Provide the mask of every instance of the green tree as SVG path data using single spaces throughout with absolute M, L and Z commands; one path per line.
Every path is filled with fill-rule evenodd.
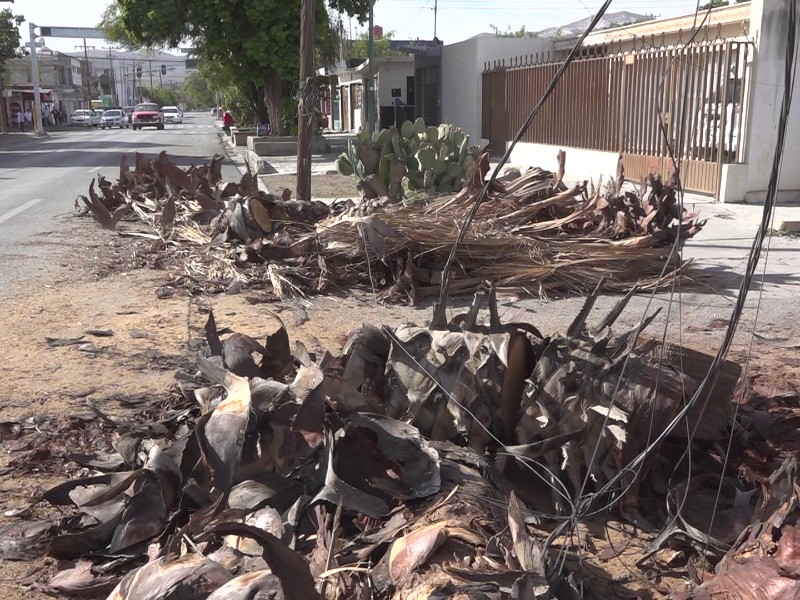
M 248 101 L 259 120 L 265 121 L 269 113 L 273 123 L 280 123 L 281 100 L 290 94 L 286 83 L 298 80 L 299 67 L 300 19 L 301 2 L 297 0 L 232 0 L 223 3 L 218 0 L 114 0 L 113 6 L 108 9 L 101 24 L 109 38 L 132 47 L 176 47 L 183 42 L 191 43 L 198 58 L 216 66 L 222 83 L 235 86 Z M 335 10 L 340 9 L 364 21 L 370 0 L 329 0 L 328 5 Z M 317 0 L 317 31 L 327 31 L 329 19 L 324 0 Z
M 10 9 L 4 9 L 0 11 L 0 72 L 5 61 L 16 56 L 21 55 L 19 25 L 24 21 L 24 17 L 18 15 L 14 15 Z
M 215 95 L 207 80 L 202 77 L 199 73 L 195 72 L 188 75 L 185 80 L 183 86 L 182 91 L 184 99 L 187 105 L 193 108 L 206 108 L 215 105 Z
M 406 53 L 392 49 L 391 44 L 395 31 L 384 32 L 384 34 L 381 39 L 374 39 L 374 54 L 376 57 L 389 56 L 406 56 Z M 368 47 L 369 31 L 364 31 L 358 35 L 356 39 L 350 41 L 349 57 L 357 58 L 365 58 L 369 56 Z
M 171 89 L 154 87 L 152 89 L 148 87 L 144 86 L 141 89 L 142 96 L 162 106 L 179 105 L 179 95 L 177 91 Z
M 700 11 L 708 10 L 710 8 L 716 8 L 726 6 L 730 5 L 729 4 L 728 0 L 711 0 L 711 1 L 699 7 Z
M 495 33 L 496 37 L 507 38 L 535 38 L 540 36 L 537 32 L 531 32 L 526 30 L 526 26 L 524 24 L 517 30 L 512 30 L 510 24 L 505 31 L 494 25 L 488 25 Z

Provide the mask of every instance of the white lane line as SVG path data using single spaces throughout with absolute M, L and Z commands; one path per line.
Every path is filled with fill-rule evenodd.
M 104 167 L 100 166 L 96 166 L 98 167 L 94 167 L 88 170 L 87 169 L 87 173 L 94 173 L 99 171 Z
M 39 198 L 37 199 L 33 199 L 22 205 L 0 216 L 0 224 L 5 222 L 26 210 L 43 201 L 43 198 Z

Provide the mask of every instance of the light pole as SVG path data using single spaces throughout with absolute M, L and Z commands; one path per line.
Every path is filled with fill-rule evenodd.
M 29 27 L 31 54 L 32 74 L 34 93 L 34 102 L 33 121 L 35 124 L 35 130 L 37 134 L 44 134 L 42 123 L 42 110 L 40 92 L 40 85 L 38 65 L 38 60 L 36 51 L 35 34 L 36 25 L 29 22 Z

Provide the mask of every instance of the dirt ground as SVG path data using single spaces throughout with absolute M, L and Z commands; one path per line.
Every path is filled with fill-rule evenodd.
M 57 230 L 41 238 L 53 250 L 35 277 L 22 282 L 0 304 L 0 321 L 3 325 L 3 342 L 0 346 L 0 403 L 3 423 L 16 422 L 38 415 L 85 415 L 91 402 L 113 416 L 135 413 L 137 400 L 168 396 L 177 369 L 191 368 L 194 353 L 199 349 L 208 309 L 213 307 L 218 325 L 260 337 L 275 330 L 280 318 L 294 339 L 303 341 L 311 352 L 339 352 L 349 331 L 365 322 L 394 325 L 409 321 L 423 324 L 430 315 L 429 307 L 416 308 L 378 305 L 368 290 L 356 290 L 336 296 L 311 298 L 308 304 L 276 302 L 257 290 L 192 298 L 180 293 L 161 299 L 155 292 L 170 278 L 168 273 L 133 268 L 130 241 L 98 229 L 87 219 L 66 218 Z M 669 589 L 681 589 L 685 580 L 680 572 L 656 580 L 647 567 L 635 567 L 635 549 L 645 546 L 649 538 L 632 537 L 618 524 L 611 524 L 610 532 L 586 530 L 582 543 L 597 558 L 591 566 L 603 583 L 595 597 L 656 598 Z M 55 570 L 55 560 L 45 559 L 29 563 L 0 561 L 0 586 L 5 600 L 34 600 L 51 597 L 28 586 L 45 582 Z M 31 496 L 76 474 L 80 468 L 65 461 L 61 471 L 0 476 L 0 515 L 26 504 Z M 758 346 L 751 372 L 769 374 L 782 364 L 782 376 L 800 380 L 800 361 L 791 358 L 785 349 Z M 702 324 L 687 322 L 685 342 L 701 349 L 717 349 Z M 326 187 L 316 181 L 315 195 L 333 197 L 343 193 L 343 182 L 332 176 Z M 83 337 L 80 344 L 50 346 L 46 339 L 67 340 Z M 14 458 L 14 452 L 2 446 L 0 470 Z M 740 342 L 734 349 L 732 358 L 743 358 L 748 346 Z M 291 178 L 274 177 L 275 187 L 287 185 Z M 89 330 L 110 330 L 114 335 L 98 337 Z M 611 546 L 625 550 L 617 558 Z
M 344 176 L 334 171 L 330 173 L 318 175 L 312 175 L 311 182 L 312 196 L 319 198 L 332 198 L 337 199 L 356 198 L 360 196 L 355 187 L 355 180 L 351 177 Z M 296 187 L 296 175 L 273 174 L 260 176 L 262 181 L 266 183 L 270 192 L 274 194 L 280 194 L 285 187 L 294 191 Z

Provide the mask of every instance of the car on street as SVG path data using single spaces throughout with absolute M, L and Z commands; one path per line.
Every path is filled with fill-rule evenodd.
M 160 130 L 164 130 L 164 115 L 159 105 L 155 103 L 140 103 L 135 106 L 132 115 L 131 123 L 134 130 L 147 126 L 153 126 Z
M 182 123 L 183 118 L 183 114 L 180 109 L 176 106 L 164 106 L 162 110 L 163 111 L 164 119 L 165 123 Z
M 100 126 L 101 118 L 101 112 L 97 110 L 79 109 L 74 111 L 70 118 L 70 126 L 89 126 L 96 127 Z
M 122 128 L 123 126 L 122 119 L 123 121 L 123 114 L 121 109 L 109 109 L 102 114 L 100 125 L 101 129 L 116 127 Z
M 131 119 L 134 108 L 134 106 L 128 106 L 122 108 L 123 118 L 122 123 L 125 128 L 130 127 L 131 123 Z

